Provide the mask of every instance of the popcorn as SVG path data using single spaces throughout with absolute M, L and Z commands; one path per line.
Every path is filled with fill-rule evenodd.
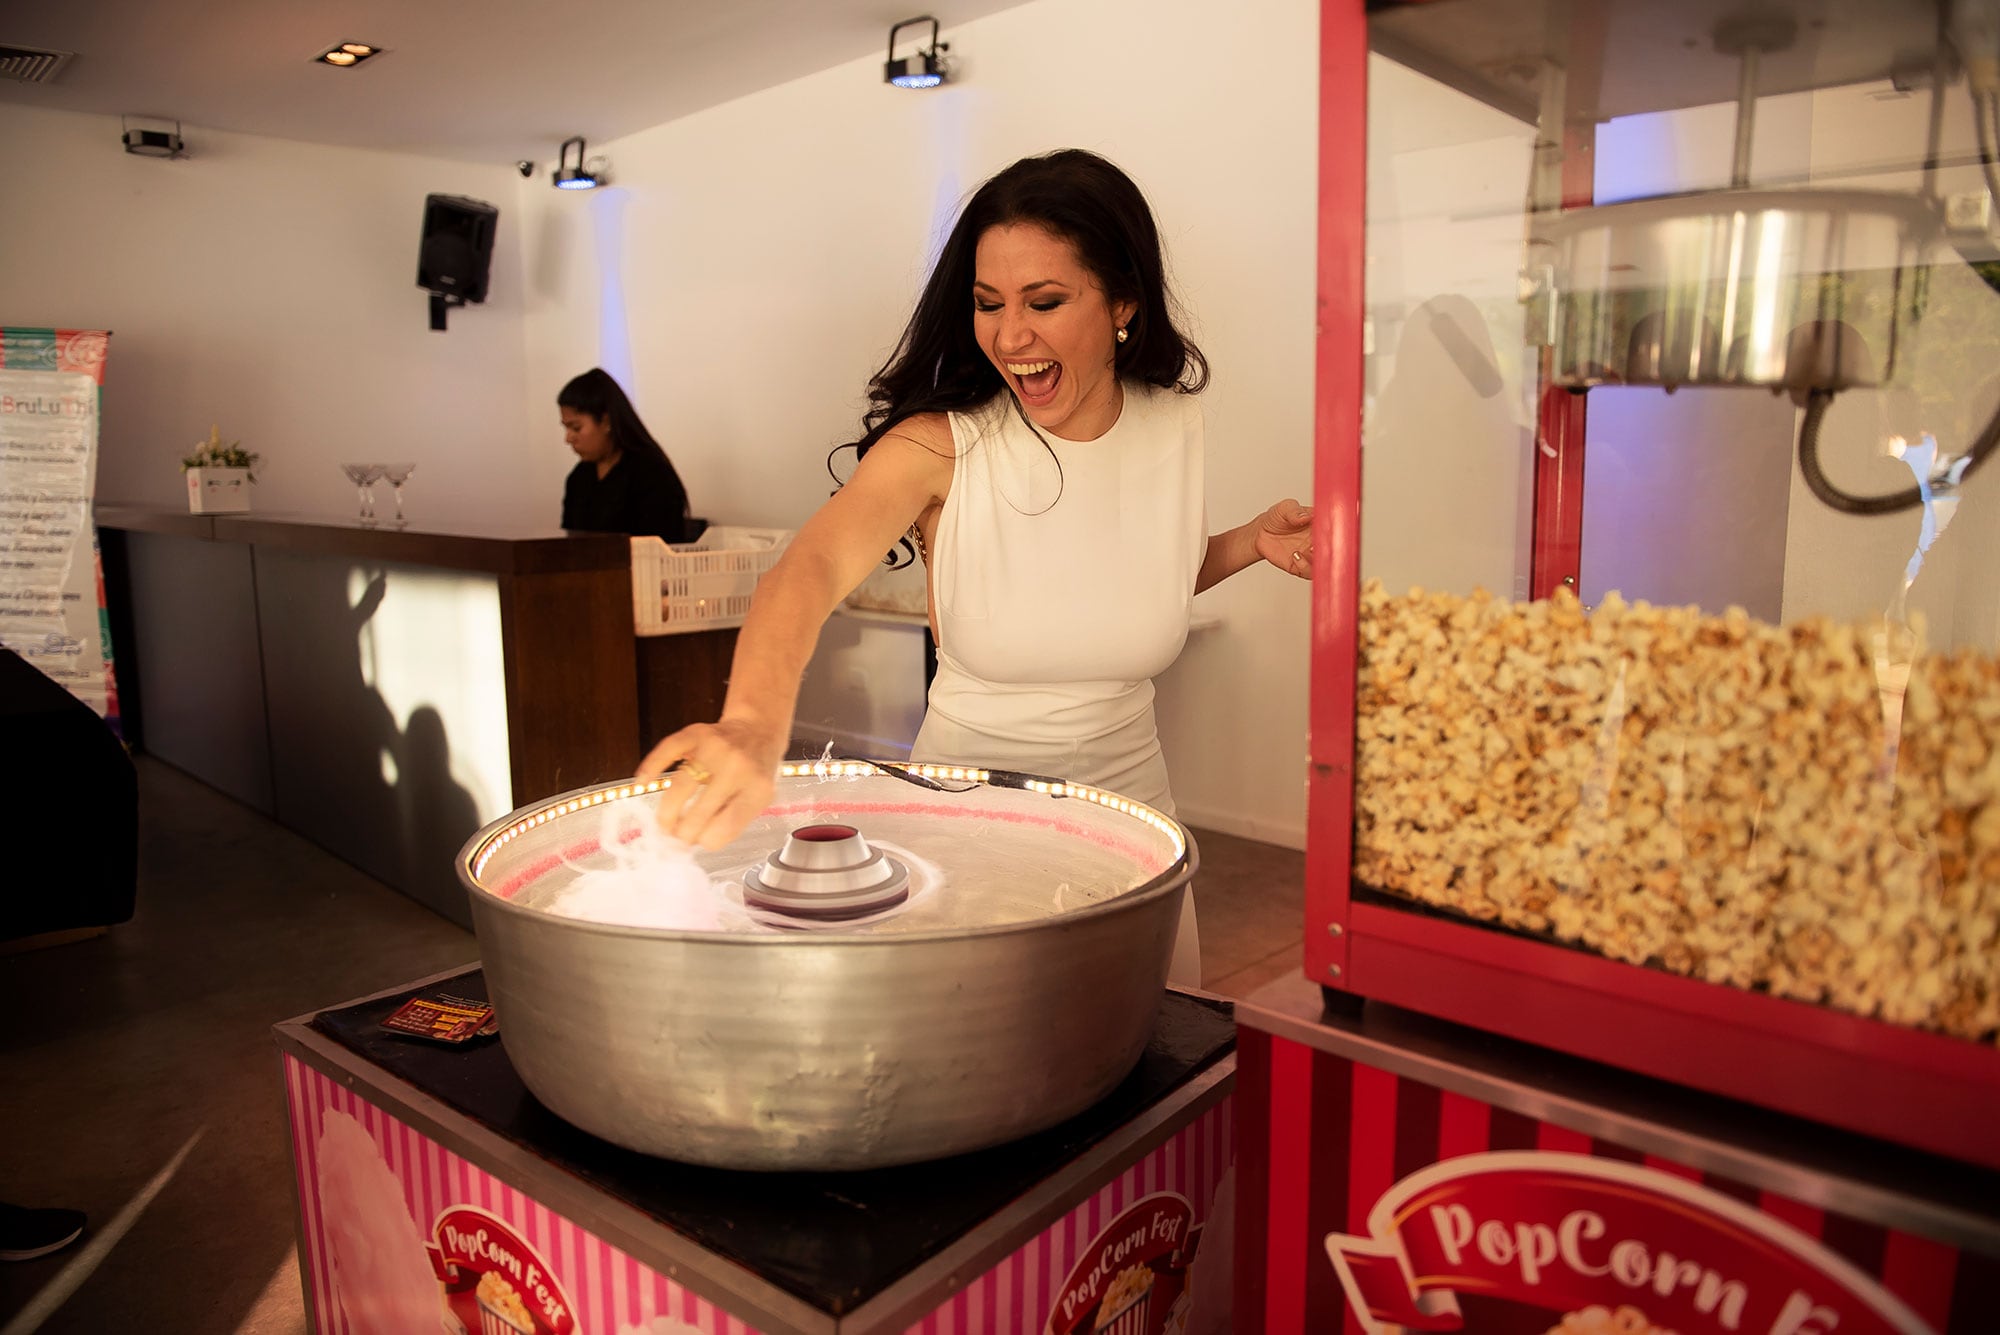
M 1120 1270 L 1108 1283 L 1097 1309 L 1096 1327 L 1101 1331 L 1117 1322 L 1121 1331 L 1125 1323 L 1120 1319 L 1143 1296 L 1148 1295 L 1155 1280 L 1155 1273 L 1148 1266 L 1136 1265 Z
M 2000 1037 L 2000 661 L 1971 651 L 1926 655 L 1921 626 L 1763 625 L 1736 607 L 1719 616 L 1608 597 L 1587 617 L 1571 593 L 1527 604 L 1415 590 L 1395 599 L 1371 581 L 1362 591 L 1356 729 L 1356 880 L 1506 927 L 1549 934 L 1619 960 L 1979 1040 Z
M 482 1316 L 482 1335 L 527 1335 L 535 1329 L 533 1321 L 516 1288 L 497 1271 L 489 1271 L 481 1275 L 475 1290 L 475 1297 Z
M 1640 1310 L 1629 1306 L 1621 1306 L 1615 1310 L 1595 1305 L 1568 1314 L 1555 1326 L 1550 1328 L 1546 1335 L 1675 1335 L 1675 1332 L 1653 1325 Z

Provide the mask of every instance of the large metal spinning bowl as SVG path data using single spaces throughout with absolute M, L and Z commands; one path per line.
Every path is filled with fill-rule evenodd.
M 786 769 L 771 807 L 729 848 L 700 857 L 705 870 L 734 887 L 725 926 L 711 931 L 622 926 L 557 915 L 545 907 L 581 869 L 611 857 L 600 845 L 607 816 L 651 820 L 662 784 L 601 784 L 526 807 L 476 833 L 459 858 L 505 1047 L 525 1085 L 556 1114 L 593 1134 L 643 1153 L 738 1170 L 860 1169 L 929 1159 L 1001 1143 L 1058 1123 L 1104 1097 L 1137 1063 L 1156 1018 L 1195 851 L 1183 827 L 1146 807 L 1081 786 L 973 771 L 902 767 L 925 787 L 861 761 Z M 909 901 L 862 925 L 805 920 L 792 929 L 744 919 L 742 886 L 786 879 L 764 860 L 804 826 L 808 844 L 838 823 L 911 867 Z

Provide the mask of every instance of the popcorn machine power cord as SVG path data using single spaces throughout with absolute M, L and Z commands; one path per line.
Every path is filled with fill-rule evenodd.
M 1835 511 L 1860 516 L 1891 514 L 1923 504 L 1926 487 L 1921 484 L 1879 496 L 1857 497 L 1842 490 L 1826 477 L 1819 458 L 1818 438 L 1823 418 L 1834 397 L 1834 391 L 1823 389 L 1810 391 L 1798 440 L 1798 457 L 1803 478 L 1815 497 Z M 2000 409 L 1995 414 L 1960 461 L 1940 458 L 1930 481 L 1934 483 L 1945 479 L 1959 485 L 1982 465 L 2000 440 Z
M 2000 212 L 2000 66 L 2000 0 L 1955 0 L 1947 6 L 1946 32 L 1963 65 L 1973 105 L 1973 119 L 1982 170 L 1993 208 Z M 1837 512 L 1864 516 L 1894 513 L 1924 504 L 1929 483 L 1961 484 L 1978 469 L 2000 441 L 2000 407 L 1960 459 L 1938 457 L 1926 482 L 1880 496 L 1856 497 L 1840 489 L 1826 476 L 1819 458 L 1819 431 L 1835 392 L 1829 388 L 1810 391 L 1798 439 L 1798 458 L 1803 477 L 1815 497 Z M 1961 251 L 1961 255 L 1990 289 L 2000 292 L 2000 277 L 1990 264 L 1977 263 Z M 1934 162 L 1937 148 L 1933 141 L 1931 157 Z

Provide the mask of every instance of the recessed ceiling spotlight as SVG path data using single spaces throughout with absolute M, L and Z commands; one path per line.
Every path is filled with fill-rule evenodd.
M 344 42 L 335 45 L 320 53 L 313 58 L 316 63 L 323 63 L 340 68 L 351 68 L 368 59 L 381 53 L 381 48 L 362 42 Z

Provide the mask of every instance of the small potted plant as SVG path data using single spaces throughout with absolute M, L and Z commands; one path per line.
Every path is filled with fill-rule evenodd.
M 261 456 L 244 449 L 239 441 L 223 442 L 218 427 L 212 426 L 210 438 L 196 443 L 192 451 L 181 462 L 186 477 L 190 512 L 200 514 L 244 512 L 249 509 L 249 485 L 255 481 L 252 471 Z

